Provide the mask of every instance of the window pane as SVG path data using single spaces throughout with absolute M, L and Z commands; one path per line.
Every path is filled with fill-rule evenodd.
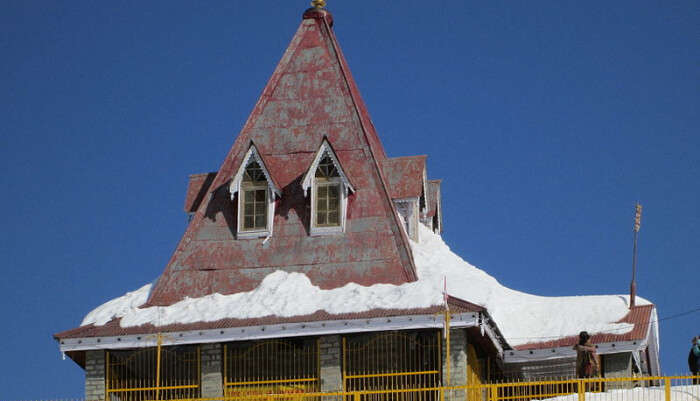
M 244 203 L 253 203 L 255 200 L 255 190 L 247 190 L 249 191 L 245 191 L 245 197 L 242 199 L 246 202 Z
M 333 200 L 338 199 L 339 195 L 339 186 L 335 185 L 328 187 L 328 195 L 329 199 Z
M 255 228 L 266 228 L 265 217 L 264 215 L 256 215 L 255 218 Z
M 245 216 L 249 216 L 254 214 L 254 204 L 250 203 L 246 203 L 244 206 L 244 214 Z
M 245 216 L 244 221 L 244 228 L 246 229 L 250 229 L 254 227 L 254 217 L 252 216 Z
M 317 195 L 319 199 L 325 199 L 327 196 L 328 191 L 328 187 L 326 186 L 318 186 L 317 189 Z
M 328 224 L 331 225 L 338 225 L 339 223 L 339 215 L 338 211 L 328 212 Z
M 259 164 L 255 160 L 254 162 L 249 163 L 245 171 L 243 178 L 243 182 L 251 182 L 253 183 L 258 182 L 262 182 L 266 181 L 264 174 Z
M 330 202 L 329 200 L 327 209 L 329 212 L 333 211 L 337 212 L 339 209 L 339 204 L 336 200 L 336 202 Z
M 326 223 L 326 216 L 325 212 L 319 212 L 321 213 L 317 213 L 317 225 L 325 225 Z
M 317 198 L 317 211 L 320 212 L 324 212 L 327 208 L 327 204 L 325 199 L 323 199 L 319 198 L 318 200 Z
M 266 201 L 266 190 L 256 190 L 255 193 L 255 197 L 256 201 L 262 201 L 262 202 Z

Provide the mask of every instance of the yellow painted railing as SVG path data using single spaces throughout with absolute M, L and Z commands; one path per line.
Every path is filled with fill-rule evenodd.
M 416 395 L 429 393 L 436 394 L 440 401 L 502 401 L 511 400 L 524 401 L 545 400 L 570 401 L 700 401 L 700 376 L 656 376 L 650 377 L 605 378 L 511 382 L 441 387 L 425 387 L 409 389 L 375 390 L 336 392 L 320 392 L 251 394 L 221 397 L 199 398 L 180 397 L 176 398 L 161 398 L 161 401 L 175 400 L 182 401 L 349 401 L 377 400 L 398 401 L 421 399 Z M 124 399 L 119 395 L 112 393 L 106 398 L 111 401 Z M 83 401 L 62 399 L 52 401 Z M 140 398 L 145 401 L 153 398 Z
M 401 401 L 421 400 L 424 394 L 435 394 L 438 401 L 528 401 L 553 399 L 560 401 L 700 401 L 700 377 L 694 377 L 698 384 L 693 385 L 693 376 L 659 376 L 653 377 L 608 378 L 530 381 L 442 387 L 427 387 L 407 389 L 350 391 L 346 392 L 317 392 L 273 394 L 252 394 L 241 396 L 189 399 L 193 401 L 303 401 L 313 400 L 320 401 L 363 401 L 368 400 Z

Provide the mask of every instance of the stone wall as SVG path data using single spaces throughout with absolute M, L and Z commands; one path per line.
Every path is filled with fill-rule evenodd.
M 450 364 L 449 380 L 448 381 L 447 364 L 448 359 L 446 341 L 442 340 L 442 386 L 462 386 L 467 384 L 466 380 L 467 359 L 467 337 L 465 329 L 450 329 L 450 354 L 449 358 Z M 466 393 L 462 390 L 449 390 L 445 392 L 445 401 L 449 401 L 464 400 Z
M 323 336 L 319 338 L 320 366 L 320 390 L 323 392 L 335 392 L 342 391 L 343 387 L 341 351 L 341 337 L 338 335 L 332 335 L 328 336 Z
M 201 364 L 201 398 L 223 397 L 223 379 L 222 374 L 223 370 L 222 361 L 222 345 L 219 343 L 202 344 L 200 348 Z
M 105 386 L 105 351 L 101 350 L 90 350 L 86 352 L 85 381 L 85 401 L 105 400 L 106 393 Z

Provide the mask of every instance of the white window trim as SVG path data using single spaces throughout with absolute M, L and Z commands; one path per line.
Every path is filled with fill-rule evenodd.
M 255 146 L 251 144 L 237 172 L 234 176 L 229 187 L 231 198 L 233 201 L 238 192 L 237 223 L 237 238 L 244 239 L 266 237 L 270 237 L 273 232 L 273 226 L 275 206 L 275 196 L 281 197 L 281 191 L 277 188 L 272 180 L 268 170 Z M 242 225 L 243 197 L 241 193 L 241 183 L 247 166 L 253 161 L 257 162 L 264 174 L 267 182 L 267 216 L 266 229 L 262 230 L 243 230 Z
M 310 232 L 312 236 L 319 235 L 326 235 L 344 232 L 345 226 L 347 206 L 347 199 L 348 195 L 347 190 L 347 186 L 343 184 L 342 180 L 338 180 L 329 183 L 325 183 L 321 185 L 340 185 L 339 226 L 316 226 L 316 208 L 317 190 L 318 186 L 315 182 L 311 189 L 311 228 Z
M 419 204 L 419 212 L 422 216 L 426 215 L 429 209 L 429 198 L 428 185 L 427 174 L 426 169 L 423 169 L 422 180 L 422 187 L 424 202 L 424 206 L 421 208 Z
M 408 238 L 419 242 L 419 231 L 418 224 L 421 224 L 420 217 L 420 197 L 411 197 L 409 198 L 405 198 L 393 199 L 394 205 L 397 213 L 405 224 L 401 225 Z M 400 211 L 400 205 L 409 205 L 411 210 L 410 216 L 403 216 Z M 412 229 L 415 233 L 415 239 L 411 235 Z M 405 219 L 410 218 L 410 221 Z
M 328 141 L 324 139 L 302 181 L 302 187 L 305 194 L 310 197 L 311 210 L 310 221 L 310 233 L 312 236 L 337 234 L 345 231 L 348 199 L 349 193 L 355 191 L 345 173 Z M 339 174 L 338 181 L 340 185 L 340 214 L 339 219 L 341 223 L 337 226 L 316 226 L 315 222 L 316 218 L 316 191 L 317 187 L 315 179 L 315 174 L 320 162 L 326 154 L 329 156 Z

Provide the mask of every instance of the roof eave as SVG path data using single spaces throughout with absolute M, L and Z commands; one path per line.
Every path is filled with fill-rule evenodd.
M 162 336 L 162 345 L 177 345 L 226 342 L 231 341 L 257 340 L 275 338 L 324 335 L 399 330 L 434 328 L 444 328 L 444 315 L 432 314 L 411 315 L 371 318 L 317 321 L 231 328 L 179 331 L 168 332 Z M 157 345 L 157 336 L 150 334 L 138 334 L 134 335 L 68 338 L 58 339 L 60 352 L 65 352 L 103 349 L 118 349 L 152 347 Z M 449 327 L 456 328 L 476 327 L 479 323 L 479 312 L 465 312 L 452 315 Z

